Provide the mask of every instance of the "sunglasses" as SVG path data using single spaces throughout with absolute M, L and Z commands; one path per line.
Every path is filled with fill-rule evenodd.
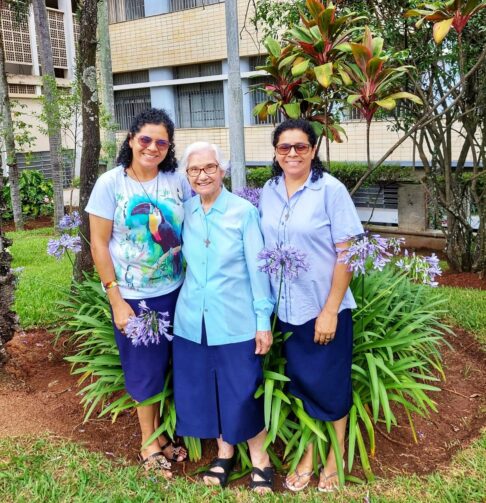
M 297 154 L 304 154 L 308 153 L 311 148 L 311 145 L 307 143 L 301 143 L 291 144 L 284 143 L 276 145 L 275 149 L 277 153 L 281 155 L 285 155 L 289 154 L 293 147 Z
M 194 178 L 198 176 L 204 171 L 205 174 L 210 175 L 215 174 L 219 167 L 219 165 L 217 164 L 209 164 L 202 168 L 194 167 L 189 167 L 186 171 L 189 176 Z
M 151 137 L 142 135 L 137 137 L 138 142 L 141 147 L 146 148 L 148 147 L 155 141 L 155 144 L 158 150 L 166 150 L 170 147 L 170 142 L 166 140 L 162 139 L 159 139 L 155 140 L 152 138 Z

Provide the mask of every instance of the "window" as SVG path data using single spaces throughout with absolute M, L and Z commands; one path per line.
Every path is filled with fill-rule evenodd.
M 262 76 L 248 79 L 248 83 L 250 87 L 250 94 L 251 112 L 256 105 L 268 99 L 266 93 L 262 90 L 252 87 L 256 85 L 266 84 L 272 82 L 273 78 L 270 76 Z M 264 120 L 262 120 L 252 114 L 251 121 L 251 125 L 272 125 L 282 121 L 282 115 L 279 111 L 275 116 L 269 116 Z M 265 65 L 267 57 L 265 54 L 251 57 L 249 61 L 250 71 L 255 71 L 257 66 L 261 66 Z
M 176 126 L 182 128 L 213 127 L 225 126 L 224 107 L 223 82 L 218 82 L 212 82 L 196 83 L 176 86 L 175 90 L 176 100 Z M 174 69 L 174 75 L 175 79 L 191 78 L 214 75 L 221 75 L 222 67 L 220 61 L 205 64 L 181 66 Z
M 133 20 L 145 17 L 144 0 L 108 0 L 108 10 L 109 24 Z
M 115 118 L 120 130 L 128 130 L 134 117 L 143 111 L 151 107 L 150 88 L 141 88 L 139 89 L 123 90 L 114 92 L 115 110 Z M 138 83 L 145 83 L 149 81 L 148 71 L 141 71 L 113 74 L 113 79 L 114 85 L 122 85 Z
M 224 2 L 224 0 L 170 0 L 170 12 L 173 12 L 190 9 L 203 6 L 220 3 Z

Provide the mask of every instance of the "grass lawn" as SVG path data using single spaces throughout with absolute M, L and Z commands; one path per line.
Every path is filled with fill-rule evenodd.
M 134 501 L 138 502 L 159 501 L 182 502 L 243 502 L 258 501 L 267 502 L 306 501 L 363 502 L 368 494 L 371 502 L 423 502 L 478 503 L 486 501 L 486 429 L 478 440 L 458 453 L 450 466 L 426 477 L 409 476 L 377 481 L 368 485 L 349 485 L 342 494 L 327 496 L 311 491 L 296 495 L 287 493 L 258 497 L 242 489 L 221 491 L 208 489 L 203 485 L 178 476 L 168 487 L 163 482 L 147 479 L 134 467 L 121 460 L 109 460 L 103 454 L 93 453 L 74 443 L 47 436 L 39 438 L 0 438 L 0 502 L 117 502 Z M 47 327 L 56 322 L 55 302 L 62 298 L 62 291 L 70 286 L 71 264 L 67 259 L 58 261 L 46 254 L 47 240 L 55 234 L 50 228 L 33 231 L 9 233 L 14 242 L 11 250 L 14 257 L 14 267 L 24 267 L 17 292 L 15 306 L 23 327 Z M 486 291 L 444 288 L 440 290 L 448 296 L 449 322 L 473 332 L 486 349 Z M 436 295 L 437 290 L 431 290 L 431 296 Z
M 18 314 L 22 328 L 43 327 L 48 327 L 56 321 L 55 303 L 63 297 L 63 292 L 69 288 L 72 269 L 71 264 L 67 257 L 58 260 L 46 254 L 48 240 L 55 237 L 55 230 L 48 228 L 8 233 L 8 237 L 14 240 L 11 248 L 14 268 L 23 268 L 16 293 L 15 310 Z
M 192 502 L 234 502 L 242 503 L 254 501 L 269 502 L 364 502 L 367 495 L 372 503 L 387 502 L 415 503 L 420 502 L 480 503 L 486 500 L 486 431 L 483 436 L 455 457 L 450 467 L 426 477 L 397 477 L 391 480 L 379 480 L 369 485 L 349 485 L 341 494 L 325 495 L 309 490 L 297 495 L 286 493 L 258 497 L 244 489 L 229 490 L 209 489 L 202 484 L 178 477 L 168 485 L 162 481 L 148 479 L 134 466 L 129 466 L 123 461 L 111 461 L 101 454 L 90 452 L 76 444 L 49 437 L 0 439 L 0 495 L 5 503 L 12 501 L 89 503 L 106 502 Z

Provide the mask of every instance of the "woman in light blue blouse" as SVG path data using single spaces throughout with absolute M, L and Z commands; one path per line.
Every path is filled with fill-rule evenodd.
M 270 319 L 273 307 L 268 276 L 258 270 L 257 254 L 264 247 L 257 209 L 247 201 L 226 190 L 222 184 L 225 168 L 218 146 L 199 141 L 188 147 L 180 163 L 197 195 L 185 203 L 182 252 L 187 262 L 186 278 L 178 299 L 175 316 L 173 349 L 174 389 L 178 435 L 217 439 L 218 453 L 204 477 L 205 484 L 225 486 L 234 464 L 236 443 L 248 441 L 253 468 L 250 487 L 260 493 L 272 490 L 273 472 L 267 453 L 263 449 L 265 436 L 262 399 L 254 399 L 254 393 L 262 381 L 262 365 L 261 356 L 268 352 L 272 342 Z
M 364 232 L 353 203 L 344 185 L 325 171 L 317 155 L 317 137 L 310 123 L 301 119 L 284 121 L 273 132 L 274 157 L 273 178 L 266 183 L 262 191 L 260 207 L 265 244 L 268 249 L 283 244 L 290 245 L 306 253 L 309 270 L 301 273 L 297 279 L 284 282 L 278 310 L 278 326 L 283 333 L 293 332 L 285 342 L 286 374 L 290 379 L 288 390 L 302 401 L 306 411 L 312 418 L 333 422 L 343 455 L 347 415 L 352 403 L 351 380 L 352 345 L 353 333 L 351 311 L 356 305 L 348 286 L 352 275 L 338 258 L 353 237 Z M 291 491 L 302 491 L 312 478 L 313 449 L 310 443 L 296 469 L 287 475 L 286 484 Z M 323 459 L 318 488 L 321 492 L 332 492 L 338 485 L 336 458 L 331 448 L 327 459 Z M 279 286 L 272 277 L 272 291 L 279 292 Z

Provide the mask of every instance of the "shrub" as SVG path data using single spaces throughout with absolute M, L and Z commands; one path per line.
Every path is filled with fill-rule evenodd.
M 374 171 L 366 181 L 364 185 L 377 184 L 384 184 L 402 181 L 407 181 L 414 180 L 412 167 L 405 167 L 397 165 L 382 165 Z M 353 162 L 331 162 L 331 166 L 330 173 L 338 179 L 349 189 L 353 187 L 367 170 L 367 166 L 365 163 Z M 256 168 L 251 168 L 247 170 L 247 185 L 250 187 L 262 187 L 271 176 L 271 167 L 258 167 Z
M 42 172 L 35 170 L 22 170 L 19 179 L 19 186 L 21 198 L 22 212 L 25 217 L 30 218 L 35 218 L 39 216 L 53 215 L 53 186 L 51 181 L 46 179 Z M 13 215 L 10 191 L 10 183 L 8 178 L 4 178 L 3 195 L 7 204 L 6 212 L 2 215 L 4 220 L 9 220 L 13 219 Z

